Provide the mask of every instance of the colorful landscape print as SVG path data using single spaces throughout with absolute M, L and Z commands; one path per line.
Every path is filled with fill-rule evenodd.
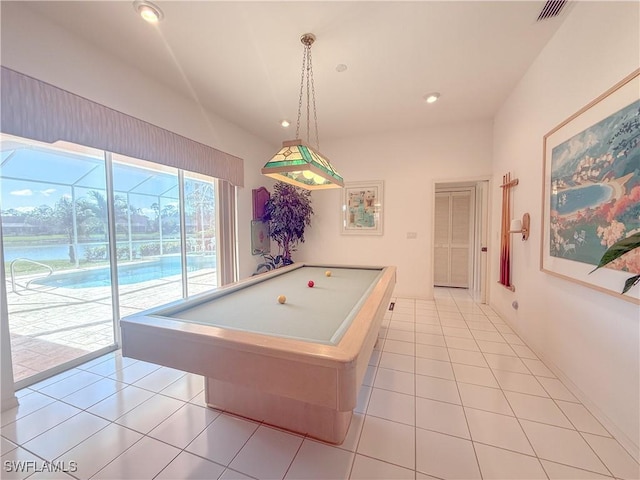
M 550 233 L 550 255 L 593 265 L 597 265 L 605 250 L 617 241 L 640 230 L 640 99 L 553 148 L 551 164 Z M 612 262 L 611 268 L 640 274 L 640 248 Z
M 347 228 L 352 229 L 374 229 L 378 226 L 376 222 L 377 216 L 377 202 L 380 202 L 377 198 L 377 188 L 374 187 L 370 188 L 348 190 L 347 194 L 348 198 L 348 215 Z

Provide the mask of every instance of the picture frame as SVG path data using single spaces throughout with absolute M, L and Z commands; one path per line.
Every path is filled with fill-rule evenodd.
M 342 212 L 341 219 L 341 233 L 345 235 L 383 235 L 384 190 L 384 181 L 366 181 L 346 183 L 344 187 L 341 208 Z
M 546 273 L 617 297 L 640 305 L 640 284 L 634 287 L 625 294 L 621 294 L 626 279 L 640 271 L 640 248 L 628 253 L 605 268 L 593 271 L 607 248 L 617 241 L 640 230 L 640 216 L 636 211 L 640 202 L 640 174 L 637 167 L 640 163 L 640 69 L 638 69 L 553 129 L 544 136 L 541 246 L 540 269 Z
M 269 253 L 270 251 L 269 223 L 258 220 L 251 220 L 251 247 L 252 255 L 259 255 Z
M 266 205 L 270 198 L 270 192 L 263 185 L 257 189 L 252 189 L 253 220 L 262 220 L 265 212 Z

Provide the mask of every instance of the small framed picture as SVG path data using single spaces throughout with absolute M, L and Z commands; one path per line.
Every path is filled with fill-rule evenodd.
M 251 245 L 252 255 L 259 255 L 265 253 L 270 253 L 269 223 L 258 220 L 251 220 Z
M 342 226 L 341 233 L 347 235 L 383 235 L 383 204 L 384 200 L 383 181 L 367 181 L 365 182 L 354 182 L 345 184 L 342 202 Z

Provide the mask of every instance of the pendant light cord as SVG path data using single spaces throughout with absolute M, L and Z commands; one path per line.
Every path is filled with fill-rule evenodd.
M 303 94 L 305 89 L 305 72 L 306 74 L 306 103 L 307 125 L 306 140 L 311 145 L 310 128 L 310 108 L 311 104 L 310 97 L 313 102 L 313 107 L 316 147 L 319 151 L 319 138 L 318 131 L 317 112 L 315 98 L 315 90 L 312 65 L 311 48 L 312 41 L 305 42 L 303 36 L 303 43 L 304 47 L 302 65 L 298 112 L 296 130 L 296 138 L 299 138 L 300 128 L 300 123 L 302 111 Z

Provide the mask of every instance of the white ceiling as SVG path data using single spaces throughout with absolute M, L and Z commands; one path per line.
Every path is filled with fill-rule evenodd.
M 320 140 L 451 123 L 491 118 L 562 22 L 568 7 L 557 18 L 536 22 L 545 1 L 394 2 L 346 1 L 320 2 L 156 1 L 166 16 L 156 27 L 146 23 L 136 14 L 131 1 L 54 1 L 28 2 L 28 7 L 140 70 L 246 130 L 274 144 L 294 137 L 303 50 L 299 37 L 309 31 L 318 36 L 312 51 Z M 423 95 L 436 90 L 443 95 L 437 104 L 426 105 Z M 293 124 L 285 132 L 279 123 L 285 117 Z M 336 70 L 337 64 L 347 64 L 348 70 L 339 74 Z

